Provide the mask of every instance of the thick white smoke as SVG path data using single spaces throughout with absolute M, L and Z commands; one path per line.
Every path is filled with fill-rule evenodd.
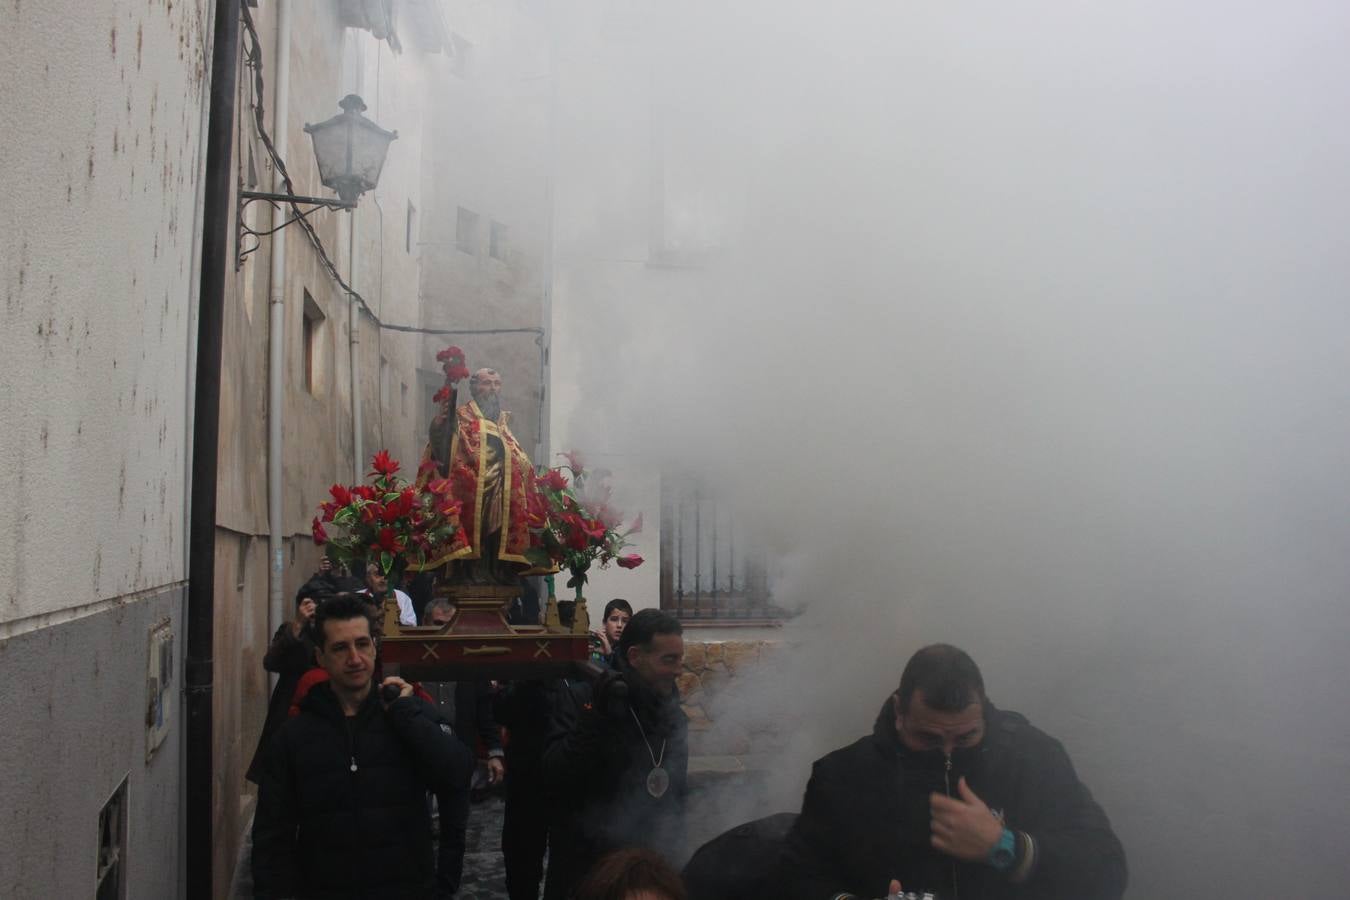
M 1337 895 L 1347 872 L 1341 849 L 1350 839 L 1350 766 L 1341 750 L 1350 720 L 1340 689 L 1350 674 L 1350 251 L 1350 8 L 1335 3 L 929 4 L 682 3 L 615 11 L 596 4 L 559 28 L 558 343 L 554 377 L 581 399 L 567 426 L 574 445 L 600 445 L 649 466 L 691 466 L 732 498 L 772 555 L 777 601 L 804 611 L 786 632 L 801 645 L 773 700 L 802 716 L 805 740 L 779 807 L 794 807 L 808 758 L 863 734 L 911 650 L 938 639 L 966 647 L 983 667 L 992 697 L 1062 739 L 1116 824 L 1130 856 L 1134 897 L 1219 897 L 1230 891 Z M 692 267 L 646 266 L 652 158 L 662 161 L 666 238 Z

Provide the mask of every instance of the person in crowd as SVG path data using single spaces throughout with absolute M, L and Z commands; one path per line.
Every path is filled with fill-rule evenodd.
M 605 605 L 601 621 L 601 628 L 592 634 L 597 640 L 603 656 L 599 661 L 614 667 L 614 654 L 618 646 L 622 634 L 633 613 L 632 607 L 626 599 L 615 598 Z
M 538 900 L 540 883 L 544 875 L 544 863 L 550 823 L 554 816 L 549 794 L 542 773 L 542 755 L 550 714 L 550 697 L 555 688 L 551 680 L 533 679 L 510 682 L 494 701 L 495 717 L 506 730 L 505 759 L 506 766 L 505 797 L 501 840 L 506 888 L 509 900 Z
M 396 599 L 399 609 L 399 620 L 401 625 L 416 626 L 417 620 L 412 600 L 406 593 L 399 589 L 391 587 L 388 577 L 378 564 L 366 564 L 364 592 L 378 604 L 391 595 Z
M 258 744 L 246 775 L 249 781 L 257 784 L 260 778 L 264 752 L 271 738 L 286 719 L 290 702 L 302 675 L 315 666 L 314 645 L 310 638 L 309 630 L 318 602 L 333 591 L 327 580 L 316 577 L 306 582 L 296 593 L 294 619 L 279 626 L 263 659 L 264 669 L 279 676 L 271 695 L 266 716 Z
M 425 682 L 421 685 L 432 698 L 443 715 L 453 724 L 456 734 L 472 752 L 477 753 L 480 744 L 486 755 L 486 780 L 488 785 L 495 786 L 503 781 L 505 771 L 504 756 L 499 727 L 494 717 L 489 682 L 481 681 Z M 455 607 L 447 598 L 439 597 L 430 600 L 425 611 L 424 625 L 444 626 L 450 623 L 455 613 Z
M 1078 777 L 1063 746 L 1018 714 L 997 709 L 987 698 L 981 673 L 969 655 L 950 645 L 936 644 L 917 651 L 905 667 L 897 690 L 886 701 L 870 735 L 815 762 L 799 816 L 786 841 L 778 895 L 794 900 L 884 896 L 898 881 L 905 890 L 964 900 L 1120 900 L 1127 882 L 1125 854 L 1104 812 Z
M 328 674 L 328 680 L 315 686 L 302 701 L 301 712 L 278 729 L 265 757 L 252 835 L 252 865 L 256 898 L 317 898 L 363 896 L 387 898 L 451 897 L 459 887 L 434 865 L 427 791 L 432 791 L 443 805 L 464 802 L 474 759 L 431 705 L 413 696 L 412 686 L 398 677 L 385 678 L 377 691 L 374 684 L 375 644 L 365 606 L 354 597 L 327 599 L 316 612 L 313 626 L 317 662 Z
M 550 862 L 545 894 L 547 900 L 561 900 L 600 856 L 611 850 L 631 846 L 646 846 L 677 860 L 682 853 L 688 758 L 687 719 L 680 706 L 674 680 L 681 673 L 684 649 L 681 624 L 673 616 L 660 610 L 644 609 L 630 619 L 619 641 L 616 670 L 607 672 L 595 683 L 574 683 L 561 693 L 554 705 L 543 757 L 543 775 L 566 817 L 550 834 Z
M 786 837 L 797 817 L 795 813 L 779 813 L 740 825 L 708 841 L 696 850 L 684 867 L 681 874 L 691 900 L 741 900 L 745 898 L 772 897 L 774 893 L 779 862 Z
M 680 876 L 660 854 L 645 848 L 629 848 L 612 852 L 601 859 L 580 882 L 575 894 L 576 900 L 687 900 L 688 896 Z

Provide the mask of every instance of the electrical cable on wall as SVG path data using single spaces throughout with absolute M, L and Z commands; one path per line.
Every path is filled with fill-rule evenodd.
M 314 228 L 304 217 L 296 219 L 318 255 L 321 265 L 333 280 L 350 298 L 355 299 L 363 311 L 380 329 L 407 333 L 437 335 L 479 335 L 525 333 L 534 334 L 541 338 L 546 333 L 542 327 L 467 329 L 437 329 L 383 322 L 365 299 L 343 278 Z M 253 95 L 251 103 L 254 114 L 254 128 L 281 178 L 288 194 L 295 195 L 295 188 L 284 161 L 278 152 L 265 125 L 263 66 L 261 43 L 248 7 L 241 4 L 241 13 L 247 40 L 244 48 L 245 64 L 253 73 Z M 302 212 L 293 201 L 291 205 L 297 216 Z

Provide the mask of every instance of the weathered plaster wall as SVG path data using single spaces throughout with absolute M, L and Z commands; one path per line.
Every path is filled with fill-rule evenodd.
M 0 489 L 10 499 L 0 514 L 0 624 L 65 611 L 183 579 L 188 324 L 195 283 L 193 260 L 201 147 L 199 142 L 210 13 L 208 2 L 115 2 L 92 7 L 74 2 L 17 3 L 6 9 L 0 36 L 0 76 L 11 89 L 0 113 L 0 155 L 10 173 L 0 214 L 0 288 L 4 294 L 0 339 L 5 359 L 5 388 L 0 394 Z M 53 590 L 52 575 L 63 573 L 61 589 Z
M 152 625 L 169 618 L 175 638 L 175 656 L 182 656 L 184 589 L 172 586 L 102 612 L 0 641 L 0 759 L 5 760 L 1 782 L 0 897 L 17 900 L 94 896 L 99 811 L 124 778 L 128 779 L 127 895 L 139 898 L 179 897 L 180 710 L 174 708 L 171 735 L 147 762 L 145 733 L 147 636 Z M 179 671 L 171 688 L 176 698 L 181 682 Z
M 179 893 L 182 714 L 178 701 L 182 659 L 192 311 L 196 301 L 202 147 L 211 5 L 210 1 L 110 0 L 99 4 L 21 1 L 6 5 L 0 36 L 0 77 L 9 88 L 0 111 L 0 154 L 10 175 L 0 207 L 0 291 L 0 351 L 5 361 L 0 407 L 0 488 L 8 499 L 0 515 L 0 754 L 5 764 L 0 786 L 0 897 L 92 896 L 100 809 L 123 778 L 128 779 L 127 883 L 131 897 L 173 897 Z M 145 759 L 149 629 L 167 618 L 174 633 L 168 736 L 151 759 Z

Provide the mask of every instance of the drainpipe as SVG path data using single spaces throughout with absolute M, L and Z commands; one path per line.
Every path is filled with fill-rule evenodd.
M 235 214 L 232 191 L 235 172 L 232 162 L 240 17 L 238 0 L 217 0 L 214 12 L 209 112 L 202 197 L 202 239 L 192 433 L 191 504 L 184 674 L 185 714 L 184 849 L 186 897 L 212 897 L 213 833 L 213 643 L 216 507 L 223 317 L 227 272 L 233 249 Z
M 360 484 L 364 479 L 363 420 L 360 387 L 359 329 L 361 317 L 359 304 L 354 296 L 349 296 L 349 358 L 353 454 L 353 484 Z M 348 284 L 357 291 L 359 220 L 354 208 L 349 213 L 349 223 Z M 356 93 L 362 96 L 364 83 L 364 63 L 361 40 L 357 36 L 354 50 L 356 58 Z
M 364 479 L 363 421 L 359 379 L 360 368 L 359 345 L 360 308 L 355 296 L 349 296 L 349 356 L 353 450 L 353 483 L 360 484 Z M 350 211 L 348 283 L 355 289 L 358 257 L 357 249 L 358 221 L 356 210 Z
M 281 229 L 272 236 L 269 317 L 268 411 L 267 415 L 268 437 L 267 479 L 268 483 L 269 635 L 285 621 L 283 594 L 284 555 L 283 547 L 284 523 L 284 499 L 282 425 L 285 379 L 286 229 Z M 277 0 L 276 60 L 273 111 L 273 137 L 275 145 L 284 158 L 288 148 L 290 35 L 291 3 L 287 0 Z M 273 170 L 273 191 L 280 193 L 287 192 L 281 172 Z M 285 210 L 276 210 L 274 216 L 285 217 Z

